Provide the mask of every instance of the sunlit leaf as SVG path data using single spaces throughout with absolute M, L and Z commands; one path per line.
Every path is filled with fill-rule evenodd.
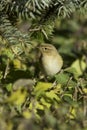
M 75 68 L 74 67 L 71 67 L 67 68 L 63 71 L 68 72 L 74 76 L 74 78 L 78 79 L 76 78 L 78 78 L 78 74 Z
M 44 108 L 47 107 L 45 108 L 50 108 L 51 104 L 51 103 L 46 101 L 46 99 L 42 97 L 40 100 L 40 101 Z
M 22 105 L 24 102 L 26 98 L 27 94 L 27 93 L 24 89 L 23 93 L 20 88 L 19 90 L 15 91 L 12 92 L 10 96 L 6 99 L 6 102 L 17 105 Z
M 78 76 L 82 75 L 85 70 L 87 66 L 85 62 L 82 60 L 77 59 L 74 63 L 73 61 L 73 64 L 70 66 L 76 69 Z
M 21 63 L 18 59 L 14 59 L 13 62 L 14 68 L 19 69 L 21 68 Z
M 66 115 L 71 119 L 75 119 L 76 115 L 76 109 L 71 107 L 70 107 L 69 113 Z
M 55 100 L 60 101 L 60 97 L 59 99 L 58 95 L 56 95 L 55 91 L 51 90 L 53 91 L 47 92 L 46 93 L 46 97 L 52 100 Z
M 24 110 L 22 114 L 24 118 L 29 119 L 32 117 L 32 113 L 27 109 L 28 110 Z
M 87 94 L 87 88 L 83 88 L 84 93 Z
M 38 82 L 36 86 L 35 85 L 34 93 L 36 96 L 37 97 L 43 94 L 44 94 L 45 91 L 51 88 L 52 84 L 52 83 L 39 82 Z
M 18 59 L 14 59 L 13 62 L 14 68 L 17 69 L 26 69 L 26 65 L 24 64 L 19 60 Z

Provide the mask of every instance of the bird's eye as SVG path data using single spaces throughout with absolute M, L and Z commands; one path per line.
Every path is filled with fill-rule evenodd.
M 49 49 L 45 47 L 44 50 L 45 50 Z

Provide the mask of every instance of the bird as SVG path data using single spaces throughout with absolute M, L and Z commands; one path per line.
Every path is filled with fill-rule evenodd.
M 51 76 L 51 77 L 58 73 L 61 69 L 63 65 L 63 58 L 62 57 L 57 50 L 54 45 L 45 43 L 44 44 L 40 44 L 38 48 L 39 48 L 40 60 L 42 67 L 42 68 L 44 71 L 44 72 L 47 76 Z

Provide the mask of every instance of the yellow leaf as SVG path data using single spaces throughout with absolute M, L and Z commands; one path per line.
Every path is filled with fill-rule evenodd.
M 69 113 L 67 113 L 67 117 L 69 117 L 71 119 L 75 119 L 76 115 L 76 109 L 71 107 L 70 106 Z
M 37 97 L 44 93 L 45 91 L 51 88 L 52 84 L 52 83 L 39 82 L 38 82 L 34 90 L 34 93 Z
M 71 107 L 70 110 L 70 119 L 74 119 L 76 116 L 76 109 Z
M 32 117 L 32 113 L 30 112 L 28 111 L 30 110 L 24 110 L 26 111 L 22 111 L 24 112 L 22 113 L 24 117 L 24 118 L 29 119 Z
M 56 95 L 55 91 L 51 90 L 53 91 L 47 92 L 46 91 L 46 96 L 51 99 L 53 100 L 56 99 L 58 101 L 60 101 L 60 97 L 59 99 L 58 95 Z
M 53 83 L 45 82 L 47 83 L 43 82 L 38 82 L 35 88 L 33 93 L 37 98 L 42 95 L 47 93 L 46 90 L 48 90 L 54 86 Z M 51 91 L 52 95 L 54 93 L 57 93 L 61 91 L 61 84 L 56 84 L 58 85 L 54 87 L 53 93 Z M 49 96 L 49 91 L 48 94 Z
M 6 102 L 17 105 L 22 105 L 22 102 L 23 104 L 25 100 L 27 95 L 27 92 L 25 91 L 22 92 L 21 89 L 18 90 L 11 93 L 11 97 L 10 95 L 6 100 Z
M 37 101 L 32 101 L 30 104 L 29 109 L 32 110 L 41 109 L 39 110 L 44 110 L 44 108 L 42 104 L 41 104 Z
M 18 69 L 22 68 L 21 67 L 21 63 L 18 59 L 14 59 L 13 63 L 15 68 Z
M 87 88 L 83 88 L 84 93 L 87 94 Z
M 35 115 L 37 119 L 40 119 L 41 118 L 39 114 L 37 112 L 38 108 L 40 110 L 44 110 L 44 109 L 43 105 L 38 102 L 39 101 L 34 100 L 33 102 L 33 99 L 29 106 L 29 110 L 32 112 L 30 113 Z
M 42 100 L 40 100 L 44 107 L 49 108 L 50 108 L 51 104 L 52 103 L 46 102 L 47 101 L 43 98 L 40 99 Z
M 36 86 L 35 90 L 36 92 L 40 90 L 41 91 L 43 91 L 49 89 L 52 85 L 52 83 L 44 82 L 38 82 L 38 84 Z
M 73 61 L 73 65 L 72 63 L 71 67 L 75 68 L 78 74 L 78 76 L 82 75 L 83 74 L 83 70 L 84 72 L 87 66 L 86 63 L 82 60 L 77 59 L 74 63 Z

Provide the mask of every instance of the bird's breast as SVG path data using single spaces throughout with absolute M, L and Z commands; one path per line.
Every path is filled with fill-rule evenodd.
M 60 60 L 59 62 L 58 57 L 52 56 L 45 56 L 42 58 L 42 62 L 44 70 L 45 70 L 46 74 L 51 76 L 56 74 L 56 73 L 60 71 L 62 65 L 60 65 Z

